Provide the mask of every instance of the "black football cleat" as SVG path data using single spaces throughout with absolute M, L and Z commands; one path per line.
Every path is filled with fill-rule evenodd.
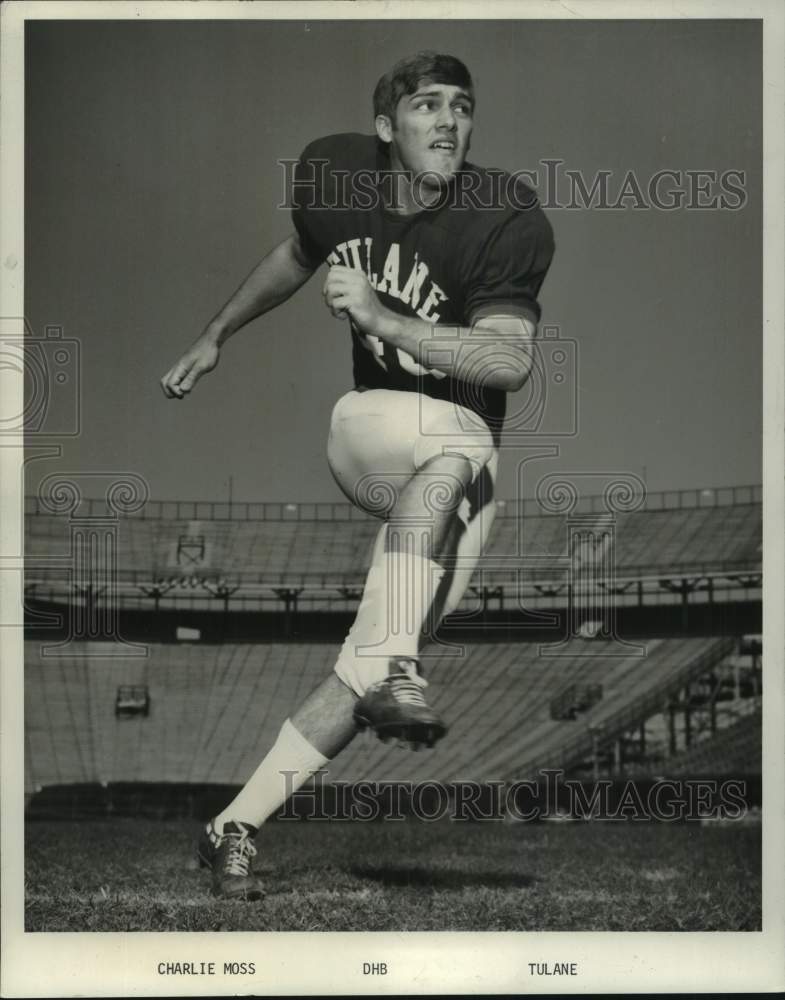
M 218 898 L 251 901 L 262 899 L 264 892 L 252 869 L 252 861 L 257 852 L 253 841 L 258 829 L 249 824 L 231 821 L 225 824 L 222 833 L 218 834 L 211 821 L 203 830 L 197 846 L 197 854 L 200 866 L 210 868 L 212 873 L 212 894 Z
M 413 750 L 418 750 L 423 746 L 431 748 L 447 731 L 447 727 L 438 714 L 429 707 L 424 698 L 423 690 L 428 684 L 421 675 L 418 659 L 409 657 L 391 657 L 388 664 L 388 677 L 370 686 L 358 701 L 354 710 L 354 721 L 360 729 L 371 728 L 384 743 L 394 743 Z

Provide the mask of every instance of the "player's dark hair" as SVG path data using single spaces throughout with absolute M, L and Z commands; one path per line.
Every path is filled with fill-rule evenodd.
M 377 83 L 373 96 L 374 116 L 386 115 L 394 125 L 396 108 L 401 97 L 415 93 L 422 82 L 428 82 L 463 87 L 474 101 L 473 81 L 467 67 L 456 57 L 431 51 L 420 51 L 399 61 Z

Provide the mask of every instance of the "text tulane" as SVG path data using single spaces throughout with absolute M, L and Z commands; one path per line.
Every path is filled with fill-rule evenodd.
M 543 976 L 558 976 L 565 975 L 574 976 L 578 974 L 578 968 L 575 962 L 569 963 L 565 962 L 547 963 L 529 962 L 530 975 Z

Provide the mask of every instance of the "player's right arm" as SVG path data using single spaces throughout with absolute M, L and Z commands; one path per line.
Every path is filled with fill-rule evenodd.
M 222 345 L 235 333 L 250 322 L 285 301 L 311 277 L 317 266 L 305 255 L 299 235 L 295 231 L 268 254 L 254 269 L 194 343 L 161 379 L 161 385 L 166 397 L 181 399 L 190 392 L 199 378 L 216 367 Z

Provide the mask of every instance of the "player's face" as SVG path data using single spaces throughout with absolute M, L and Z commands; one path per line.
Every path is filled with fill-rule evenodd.
M 414 94 L 404 96 L 399 101 L 394 124 L 386 130 L 386 135 L 380 131 L 381 138 L 391 143 L 391 162 L 394 169 L 404 169 L 433 180 L 433 186 L 439 187 L 450 181 L 463 164 L 468 148 L 473 125 L 473 102 L 471 96 L 460 87 L 424 81 Z

